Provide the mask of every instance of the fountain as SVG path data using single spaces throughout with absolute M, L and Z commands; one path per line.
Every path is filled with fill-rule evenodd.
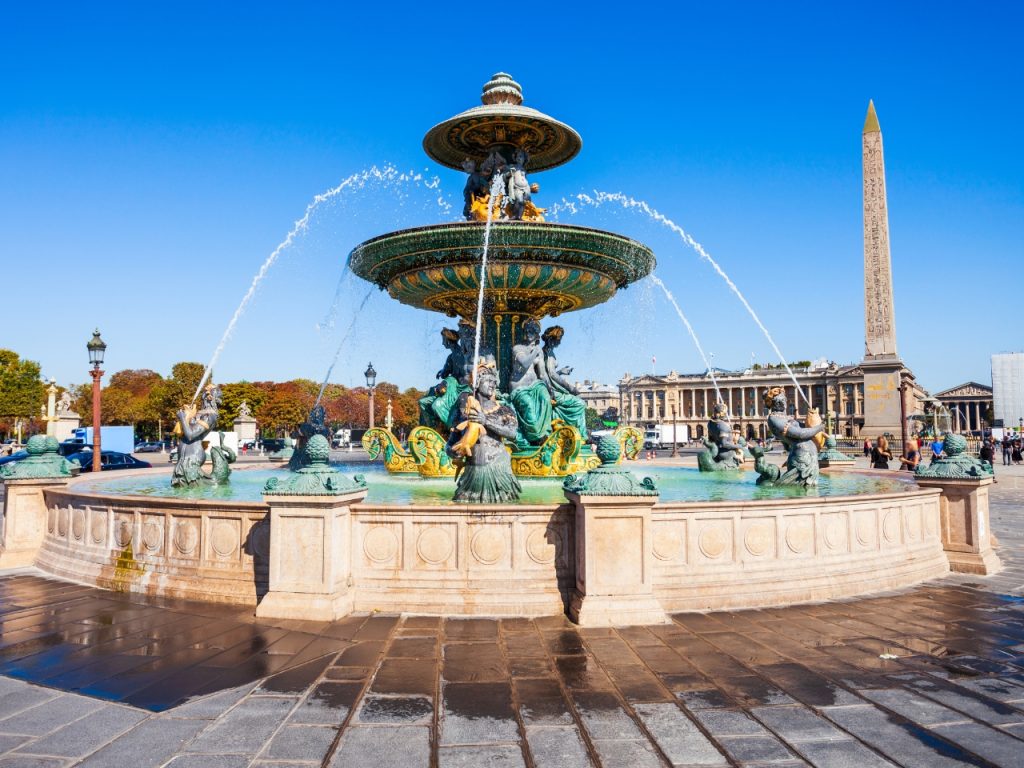
M 733 435 L 726 410 L 718 410 L 702 469 L 649 465 L 642 479 L 622 462 L 636 457 L 642 435 L 628 428 L 590 450 L 580 402 L 556 353 L 563 330 L 545 319 L 601 304 L 653 271 L 656 258 L 645 245 L 612 232 L 544 220 L 545 210 L 536 205 L 539 188 L 528 176 L 565 164 L 579 152 L 582 140 L 570 126 L 522 104 L 522 89 L 507 75 L 498 73 L 483 88 L 483 104 L 432 127 L 423 141 L 426 152 L 442 165 L 465 171 L 464 220 L 386 233 L 355 246 L 347 259 L 350 270 L 404 304 L 460 319 L 440 334 L 447 353 L 405 447 L 387 427 L 368 430 L 363 444 L 382 464 L 331 464 L 319 402 L 304 427 L 293 468 L 235 470 L 226 486 L 193 476 L 199 449 L 173 476 L 151 470 L 72 479 L 55 469 L 42 478 L 8 479 L 8 515 L 25 519 L 19 554 L 46 572 L 118 590 L 249 605 L 261 616 L 330 620 L 355 610 L 458 615 L 538 616 L 565 612 L 584 625 L 659 622 L 671 611 L 759 607 L 848 596 L 913 584 L 948 572 L 942 483 L 953 483 L 984 534 L 983 485 L 992 480 L 960 458 L 918 486 L 910 474 L 859 473 L 818 467 L 825 436 L 812 413 L 804 424 L 788 417 L 784 400 L 773 395 L 771 429 L 789 452 L 782 470 L 752 445 L 755 472 L 745 468 L 746 447 Z M 992 558 L 983 537 L 960 545 L 959 562 L 990 568 Z M 185 409 L 179 419 L 200 442 L 211 421 Z
M 351 270 L 405 304 L 461 318 L 458 359 L 451 340 L 444 343 L 451 351 L 429 401 L 423 404 L 420 437 L 424 444 L 440 445 L 460 414 L 451 411 L 459 396 L 471 387 L 475 361 L 482 350 L 494 358 L 501 398 L 508 400 L 520 421 L 511 463 L 515 475 L 523 477 L 559 477 L 598 466 L 598 458 L 585 443 L 584 405 L 565 379 L 567 368 L 557 366 L 553 356 L 563 330 L 557 325 L 544 330 L 542 350 L 540 320 L 601 304 L 654 270 L 655 258 L 649 248 L 631 239 L 605 231 L 544 221 L 543 210 L 532 203 L 539 186 L 526 177 L 571 161 L 583 142 L 571 127 L 524 104 L 520 85 L 500 72 L 483 87 L 482 104 L 436 125 L 424 136 L 424 151 L 439 163 L 469 174 L 464 191 L 466 221 L 404 230 L 379 236 L 356 246 L 348 257 Z M 378 428 L 363 438 L 368 449 L 396 457 L 402 451 L 395 437 Z M 428 473 L 437 463 L 430 447 L 420 453 L 410 450 L 406 461 L 387 464 L 401 473 L 422 465 Z M 624 429 L 618 435 L 623 445 L 634 445 L 637 437 Z M 440 432 L 439 439 L 427 438 L 427 429 Z

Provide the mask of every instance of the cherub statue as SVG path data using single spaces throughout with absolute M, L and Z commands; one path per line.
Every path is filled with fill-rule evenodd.
M 486 195 L 488 191 L 488 177 L 482 172 L 477 170 L 476 162 L 469 158 L 465 158 L 461 165 L 463 169 L 468 175 L 467 181 L 463 191 L 464 199 L 463 217 L 469 220 L 474 220 L 473 209 L 474 200 L 482 195 Z

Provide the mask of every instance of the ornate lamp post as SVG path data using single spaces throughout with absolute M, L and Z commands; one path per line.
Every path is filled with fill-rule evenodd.
M 369 428 L 374 429 L 374 392 L 377 373 L 370 362 L 364 374 L 369 392 Z
M 906 401 L 906 393 L 908 389 L 906 382 L 901 379 L 899 387 L 900 399 L 901 442 L 901 453 L 905 458 L 907 454 L 908 429 L 907 426 Z
M 93 401 L 92 405 L 93 417 L 93 472 L 101 472 L 101 390 L 100 386 L 101 378 L 104 373 L 100 367 L 103 363 L 105 350 L 107 346 L 100 337 L 100 333 L 97 328 L 93 334 L 92 338 L 87 344 L 90 362 L 93 367 L 91 373 L 93 380 Z

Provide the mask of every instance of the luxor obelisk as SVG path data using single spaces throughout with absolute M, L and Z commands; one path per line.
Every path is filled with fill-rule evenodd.
M 864 434 L 873 438 L 885 432 L 899 436 L 901 428 L 900 386 L 904 365 L 897 352 L 882 136 L 874 105 L 870 101 L 862 135 L 863 164 L 864 269 L 865 327 L 865 355 L 861 365 L 864 372 Z

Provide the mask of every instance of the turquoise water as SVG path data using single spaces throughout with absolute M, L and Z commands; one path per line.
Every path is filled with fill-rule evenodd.
M 755 483 L 757 476 L 754 472 L 719 473 L 701 473 L 697 469 L 683 467 L 637 466 L 632 468 L 637 477 L 653 477 L 661 493 L 660 501 L 742 501 L 754 499 L 800 498 L 806 496 L 841 496 L 904 491 L 911 487 L 901 479 L 849 473 L 823 474 L 817 489 L 759 487 Z M 272 469 L 241 469 L 232 472 L 230 486 L 173 489 L 168 474 L 89 478 L 74 485 L 76 490 L 114 494 L 196 499 L 233 499 L 241 501 L 260 501 L 262 488 L 269 477 L 287 477 L 288 470 Z M 453 479 L 424 479 L 414 475 L 390 475 L 380 464 L 343 463 L 333 465 L 346 474 L 364 474 L 369 486 L 368 502 L 392 504 L 425 504 L 450 502 L 454 488 Z M 565 502 L 560 479 L 520 479 L 523 487 L 522 503 L 547 504 Z

